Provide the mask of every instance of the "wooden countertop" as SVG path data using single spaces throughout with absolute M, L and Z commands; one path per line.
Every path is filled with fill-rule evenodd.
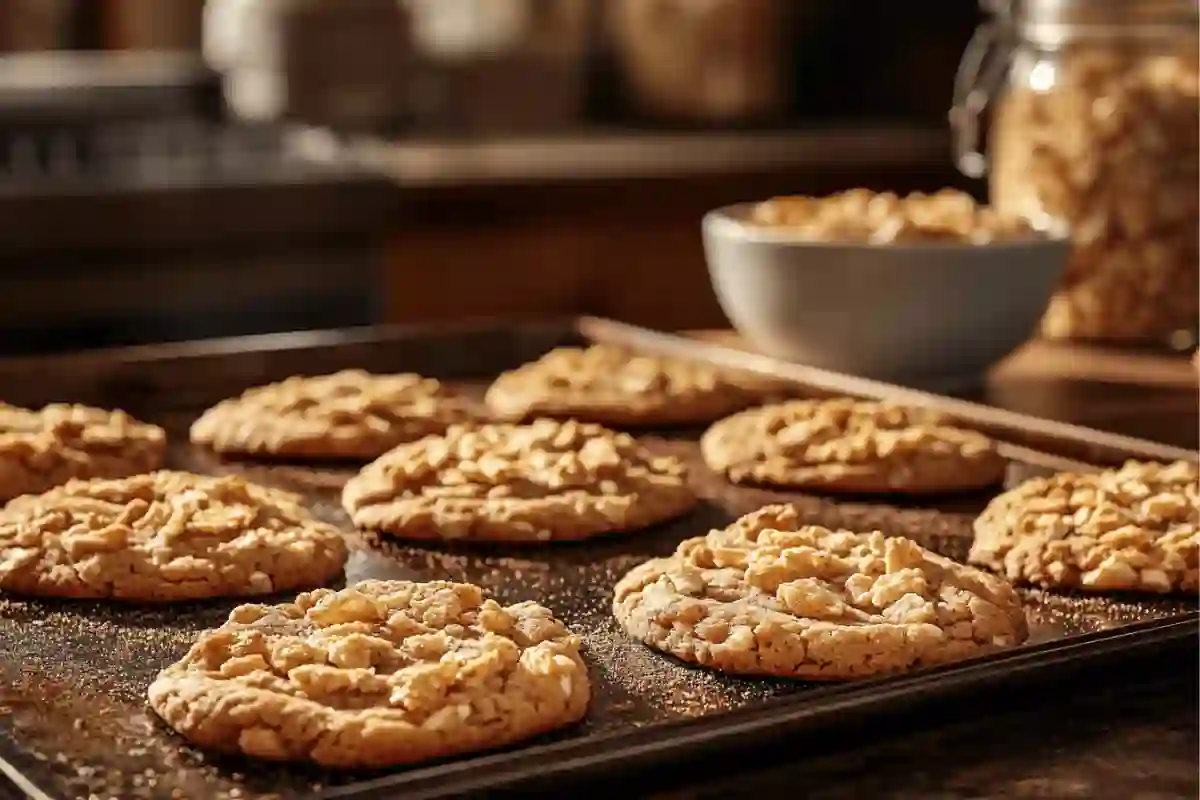
M 1056 695 L 1042 691 L 998 697 L 980 716 L 967 720 L 924 715 L 882 722 L 870 746 L 849 747 L 832 752 L 828 742 L 792 743 L 790 751 L 757 752 L 752 768 L 746 762 L 696 765 L 686 784 L 641 795 L 656 800 L 706 800 L 788 798 L 811 800 L 1193 800 L 1200 795 L 1196 758 L 1200 747 L 1197 719 L 1196 659 L 1187 655 L 1163 670 L 1176 675 L 1146 684 L 1126 673 L 1075 681 L 1065 693 L 1060 683 Z

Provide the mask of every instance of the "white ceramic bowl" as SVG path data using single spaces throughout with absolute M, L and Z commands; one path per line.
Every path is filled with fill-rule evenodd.
M 753 203 L 720 208 L 705 215 L 702 226 L 706 259 L 715 294 L 728 319 L 745 338 L 765 354 L 813 366 L 923 388 L 947 390 L 980 382 L 988 368 L 1025 342 L 1034 331 L 1066 266 L 1069 242 L 1041 234 L 982 245 L 938 242 L 891 244 L 801 242 L 785 230 L 747 223 Z

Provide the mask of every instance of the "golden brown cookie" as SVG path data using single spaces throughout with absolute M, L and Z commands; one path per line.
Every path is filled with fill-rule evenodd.
M 78 405 L 52 404 L 36 411 L 0 403 L 0 502 L 25 494 L 42 492 L 74 478 L 115 478 L 155 469 L 162 464 L 167 438 L 161 427 L 136 421 L 122 411 L 110 411 Z
M 444 431 L 450 424 L 467 420 L 470 412 L 466 401 L 438 381 L 413 374 L 375 375 L 359 370 L 347 370 L 316 377 L 296 377 L 248 390 L 240 396 L 222 401 L 208 410 L 191 426 L 190 440 L 220 453 L 276 457 L 372 459 L 397 445 Z
M 291 493 L 257 486 L 235 476 L 212 478 L 168 470 L 125 478 L 73 481 L 40 495 L 27 495 L 10 502 L 0 513 L 0 591 L 22 595 L 157 602 L 229 596 L 249 596 L 320 585 L 340 575 L 347 556 L 346 541 L 337 529 L 312 517 Z
M 150 706 L 172 727 L 198 747 L 271 760 L 310 761 L 329 768 L 387 767 L 498 747 L 574 723 L 585 715 L 591 690 L 578 639 L 546 609 L 532 601 L 502 607 L 473 585 L 442 582 L 366 581 L 341 591 L 319 590 L 278 606 L 244 605 L 236 608 L 222 627 L 202 634 L 182 660 L 164 669 L 148 689 Z
M 760 484 L 844 493 L 881 493 L 932 494 L 977 489 L 1001 483 L 1007 464 L 988 436 L 956 426 L 938 412 L 871 401 L 838 398 L 825 400 L 799 400 L 747 410 L 715 423 L 701 438 L 701 451 L 706 464 L 735 483 Z
M 606 533 L 639 529 L 680 516 L 697 502 L 687 483 L 686 468 L 676 457 L 656 456 L 630 436 L 593 424 L 545 419 L 526 425 L 455 426 L 442 436 L 434 436 L 396 448 L 370 464 L 344 486 L 343 505 L 357 526 L 405 538 L 530 542 L 583 539 Z
M 727 528 L 682 542 L 671 557 L 652 559 L 630 571 L 615 587 L 613 610 L 617 620 L 633 638 L 683 660 L 735 674 L 829 680 L 867 677 L 960 660 L 997 648 L 1016 645 L 1027 639 L 1027 622 L 1017 594 L 1005 580 L 932 553 L 908 539 L 802 525 L 791 506 L 770 506 L 748 515 Z
M 1088 591 L 1129 590 L 1164 593 L 1200 590 L 1200 468 L 1195 463 L 1181 461 L 1170 464 L 1130 462 L 1119 469 L 1089 474 L 1065 473 L 1032 479 L 995 498 L 975 522 L 975 539 L 968 561 L 993 569 L 1012 580 L 1049 588 L 1067 588 Z
M 487 391 L 485 402 L 490 412 L 500 420 L 525 421 L 540 417 L 569 418 L 620 427 L 643 427 L 706 424 L 725 415 L 762 401 L 769 395 L 782 393 L 782 384 L 762 378 L 734 373 L 706 364 L 658 356 L 638 355 L 618 347 L 600 344 L 585 348 L 558 348 L 533 362 L 499 376 Z

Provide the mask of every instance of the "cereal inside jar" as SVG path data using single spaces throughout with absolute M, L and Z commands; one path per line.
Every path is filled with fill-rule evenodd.
M 1067 272 L 1042 321 L 1042 333 L 1049 338 L 1124 341 L 1166 340 L 1194 333 L 1200 321 L 1200 195 L 1200 83 L 1197 6 L 1190 0 L 1023 0 L 987 31 L 1004 33 L 1013 44 L 1008 52 L 979 60 L 980 51 L 969 52 L 963 64 L 984 63 L 980 75 L 961 74 L 955 113 L 963 170 L 972 173 L 975 117 L 987 95 L 995 90 L 988 165 L 992 205 L 1001 213 L 1021 215 L 1038 228 L 1069 230 L 1074 246 Z M 1007 87 L 987 86 L 997 66 L 1008 69 Z

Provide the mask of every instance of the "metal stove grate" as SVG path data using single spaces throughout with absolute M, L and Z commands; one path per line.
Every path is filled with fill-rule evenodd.
M 170 120 L 73 125 L 25 126 L 0 130 L 0 182 L 1 186 L 35 189 L 40 186 L 84 181 L 103 184 L 148 181 L 171 183 L 179 181 L 211 180 L 226 181 L 248 171 L 257 172 L 294 161 L 278 129 L 233 127 L 202 120 L 174 119 Z

